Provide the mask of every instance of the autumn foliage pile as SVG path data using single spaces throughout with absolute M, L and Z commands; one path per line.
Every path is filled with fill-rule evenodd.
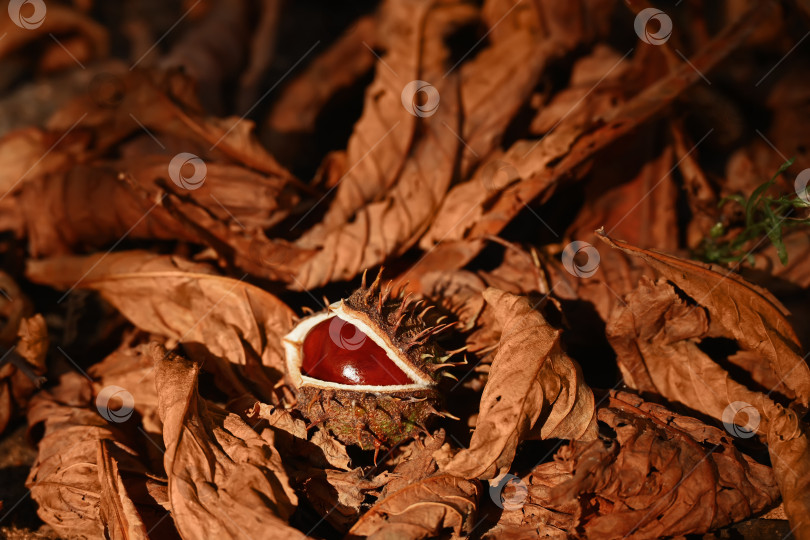
M 40 21 L 30 2 L 9 2 L 9 18 L 0 18 L 0 131 L 0 434 L 23 429 L 37 452 L 25 485 L 43 523 L 39 534 L 69 538 L 651 538 L 700 534 L 774 515 L 795 538 L 810 539 L 810 370 L 805 356 L 810 339 L 810 234 L 801 225 L 808 216 L 810 84 L 801 43 L 810 31 L 810 6 L 802 0 L 669 3 L 656 9 L 645 1 L 389 0 L 342 9 L 331 23 L 295 2 L 204 0 L 169 3 L 148 16 L 137 3 L 49 2 Z M 365 271 L 444 315 L 443 348 L 456 352 L 436 386 L 438 412 L 409 439 L 369 450 L 345 443 L 323 418 L 311 422 L 285 364 L 284 338 L 303 317 L 353 293 Z M 759 195 L 792 198 L 783 217 L 745 201 L 789 159 L 794 160 Z M 20 534 L 18 500 L 0 496 L 0 534 Z M 744 236 L 761 217 L 777 225 L 757 236 Z

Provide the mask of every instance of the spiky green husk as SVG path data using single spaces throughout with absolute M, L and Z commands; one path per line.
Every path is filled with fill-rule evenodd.
M 430 417 L 436 413 L 434 406 L 438 401 L 438 392 L 434 389 L 427 389 L 422 391 L 385 394 L 376 394 L 337 390 L 331 390 L 305 386 L 299 389 L 297 408 L 314 424 L 321 424 L 345 444 L 354 444 L 365 450 L 374 450 L 384 447 L 389 448 L 426 430 Z
M 380 392 L 364 392 L 340 389 L 326 389 L 304 384 L 298 390 L 296 407 L 314 424 L 321 423 L 345 444 L 354 444 L 366 450 L 391 447 L 424 431 L 432 416 L 436 415 L 440 396 L 435 386 L 449 357 L 435 341 L 436 334 L 453 327 L 422 300 L 414 301 L 402 291 L 392 296 L 392 285 L 381 286 L 380 275 L 367 288 L 364 274 L 362 286 L 343 301 L 344 309 L 365 316 L 380 333 L 385 335 L 404 361 L 433 385 L 412 391 L 402 392 L 386 392 L 383 386 Z
M 445 322 L 446 317 L 437 313 L 434 305 L 426 304 L 424 300 L 413 301 L 402 289 L 397 295 L 392 295 L 392 283 L 381 287 L 379 274 L 377 278 L 369 287 L 365 287 L 365 276 L 361 287 L 343 301 L 346 308 L 366 315 L 382 333 L 386 334 L 394 345 L 406 358 L 409 364 L 432 380 L 437 381 L 448 357 L 435 341 L 435 336 L 452 327 L 453 323 Z

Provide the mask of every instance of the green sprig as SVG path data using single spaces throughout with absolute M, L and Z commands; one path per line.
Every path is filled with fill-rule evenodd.
M 783 240 L 783 229 L 810 224 L 810 219 L 806 219 L 791 217 L 795 210 L 810 206 L 798 195 L 771 197 L 766 193 L 775 183 L 778 177 L 794 163 L 794 159 L 790 159 L 782 165 L 771 179 L 758 186 L 747 200 L 743 195 L 737 194 L 724 197 L 719 203 L 719 208 L 728 203 L 737 203 L 743 210 L 745 219 L 742 229 L 736 224 L 727 228 L 722 222 L 717 222 L 710 230 L 708 237 L 704 238 L 695 257 L 711 263 L 723 263 L 738 262 L 745 259 L 751 264 L 755 261 L 748 247 L 752 241 L 767 237 L 774 246 L 782 264 L 787 265 L 788 255 Z

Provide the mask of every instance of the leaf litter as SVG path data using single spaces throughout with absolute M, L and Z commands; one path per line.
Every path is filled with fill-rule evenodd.
M 290 3 L 209 1 L 162 6 L 150 17 L 135 4 L 11 2 L 0 27 L 0 107 L 9 120 L 0 124 L 0 432 L 4 439 L 23 426 L 36 460 L 22 465 L 29 494 L 17 501 L 0 490 L 0 535 L 26 539 L 40 533 L 18 529 L 34 511 L 49 535 L 68 538 L 646 538 L 677 537 L 810 538 L 810 477 L 807 270 L 810 159 L 799 119 L 807 119 L 809 87 L 803 69 L 807 6 L 767 1 L 655 7 L 645 2 L 381 0 L 349 10 Z

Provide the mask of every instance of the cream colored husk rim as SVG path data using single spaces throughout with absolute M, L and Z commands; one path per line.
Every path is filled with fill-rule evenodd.
M 380 336 L 374 332 L 366 322 L 347 311 L 342 300 L 330 305 L 325 312 L 316 314 L 301 320 L 283 339 L 288 372 L 294 383 L 298 386 L 310 386 L 327 389 L 337 389 L 358 392 L 383 393 L 420 390 L 434 386 L 433 382 L 426 379 L 418 374 L 414 369 L 395 354 L 388 343 Z M 382 386 L 368 385 L 352 385 L 326 382 L 303 375 L 300 370 L 303 359 L 302 344 L 307 334 L 318 324 L 336 316 L 355 326 L 376 344 L 386 351 L 388 358 L 410 378 L 417 383 L 406 385 L 386 385 Z

